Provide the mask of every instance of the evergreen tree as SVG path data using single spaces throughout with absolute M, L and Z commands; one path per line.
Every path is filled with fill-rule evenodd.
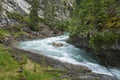
M 39 4 L 39 0 L 32 0 L 31 5 L 31 7 L 29 19 L 30 20 L 29 25 L 30 29 L 34 31 L 37 31 L 38 29 L 39 16 L 38 15 Z
M 0 13 L 2 10 L 2 2 L 0 2 Z
M 119 31 L 120 33 L 120 22 L 119 24 L 120 16 L 120 5 L 119 7 L 120 1 L 118 0 L 76 0 L 74 5 L 74 9 L 72 13 L 73 13 L 72 17 L 70 21 L 70 28 L 69 26 L 70 34 L 70 39 L 73 38 L 75 37 L 73 36 L 78 36 L 78 38 L 86 38 L 88 34 L 89 36 L 89 38 L 88 38 L 92 44 L 97 45 L 95 44 L 100 45 L 98 44 L 97 43 L 97 42 L 102 44 L 106 44 L 104 43 L 107 42 L 109 45 L 111 42 L 115 43 L 117 39 L 120 39 L 120 37 L 117 36 L 120 36 Z M 109 39 L 112 37 L 114 39 Z M 105 39 L 106 41 L 104 41 Z M 100 37 L 101 36 L 103 37 Z M 114 37 L 115 36 L 117 37 Z
M 2 2 L 0 2 L 0 19 L 2 15 Z
M 55 24 L 55 11 L 56 9 L 55 0 L 47 0 L 43 3 L 45 3 L 45 7 L 44 12 L 45 23 L 51 26 Z

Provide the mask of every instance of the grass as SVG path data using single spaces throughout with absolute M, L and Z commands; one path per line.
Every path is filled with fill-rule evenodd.
M 6 30 L 0 29 L 0 38 L 4 38 L 8 36 L 10 35 L 8 34 L 10 34 L 8 30 Z
M 16 25 L 12 27 L 13 30 L 9 31 L 11 30 L 8 30 L 0 29 L 0 39 L 5 39 L 5 38 L 10 36 L 11 35 L 14 37 L 19 37 L 21 35 L 29 34 L 27 32 L 23 31 L 21 31 L 21 29 L 22 25 Z M 11 31 L 16 31 L 12 33 Z M 17 27 L 16 28 L 16 26 L 17 26 Z M 14 28 L 15 28 L 16 29 L 14 29 Z
M 18 66 L 17 62 L 13 59 L 9 53 L 8 49 L 6 48 L 4 48 L 6 47 L 1 44 L 0 45 L 0 80 L 15 80 L 12 78 L 16 78 L 16 74 L 13 74 L 17 71 L 15 71 L 18 67 Z
M 20 37 L 18 36 L 26 34 L 28 33 L 24 31 L 20 31 L 13 34 L 14 37 Z
M 25 78 L 25 80 L 52 80 L 53 78 L 57 78 L 61 76 L 61 74 L 57 72 L 49 72 L 46 70 L 51 69 L 51 70 L 54 69 L 48 66 L 38 64 L 30 60 L 26 57 L 24 57 L 22 62 L 25 62 L 21 64 L 19 63 L 21 62 L 16 61 L 16 59 L 10 56 L 14 53 L 9 52 L 9 48 L 5 48 L 7 47 L 2 44 L 0 44 L 0 80 L 23 80 L 21 79 Z M 23 71 L 20 73 L 16 72 L 19 70 L 19 66 L 22 65 L 23 67 Z
M 17 12 L 7 12 L 7 16 L 11 19 L 13 19 L 19 22 L 26 23 L 30 22 L 29 21 L 28 16 L 24 16 Z

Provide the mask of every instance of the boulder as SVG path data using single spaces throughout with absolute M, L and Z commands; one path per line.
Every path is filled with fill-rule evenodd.
M 56 47 L 60 47 L 64 45 L 61 43 L 57 43 L 53 42 L 52 45 Z

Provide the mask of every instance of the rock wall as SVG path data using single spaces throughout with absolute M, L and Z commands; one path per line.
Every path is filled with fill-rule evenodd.
M 92 48 L 91 47 L 89 44 L 89 39 L 85 38 L 80 38 L 76 35 L 72 36 L 70 36 L 69 43 L 70 43 L 76 46 L 77 47 L 78 47 L 86 51 L 94 58 L 99 62 L 104 65 L 107 66 L 109 66 L 120 67 L 120 44 L 118 43 L 119 44 L 109 45 L 103 45 L 101 49 L 98 51 L 96 51 Z
M 39 12 L 38 10 L 39 17 L 43 18 L 43 20 L 46 16 L 48 20 L 50 18 L 51 17 L 46 15 L 50 15 L 54 16 L 54 18 L 55 20 L 53 21 L 58 20 L 65 20 L 70 16 L 69 12 L 70 14 L 69 8 L 72 7 L 73 0 L 72 1 L 68 0 L 38 0 L 40 1 L 39 4 L 40 2 L 39 7 Z M 31 4 L 30 6 L 31 0 L 1 0 L 0 3 L 1 1 L 2 5 L 3 8 L 1 12 L 0 19 L 0 27 L 3 27 L 8 25 L 9 24 L 13 24 L 17 23 L 16 21 L 12 20 L 9 19 L 6 14 L 7 10 L 9 12 L 17 12 L 25 16 L 26 14 L 27 16 L 30 12 Z M 54 7 L 54 13 L 53 15 L 52 10 Z

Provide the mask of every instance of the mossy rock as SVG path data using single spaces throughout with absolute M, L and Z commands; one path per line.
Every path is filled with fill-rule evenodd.
M 30 22 L 29 21 L 29 20 L 28 16 L 24 16 L 17 12 L 8 12 L 6 13 L 9 18 L 9 19 L 13 19 L 19 22 L 26 23 Z
M 0 38 L 2 39 L 6 37 L 10 36 L 10 34 L 8 30 L 6 30 L 0 29 Z

